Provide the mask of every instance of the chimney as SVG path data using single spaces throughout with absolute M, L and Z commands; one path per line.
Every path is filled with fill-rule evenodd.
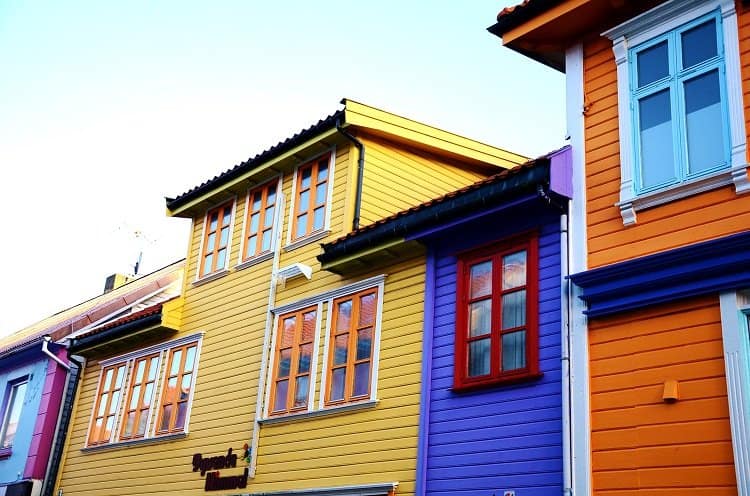
M 132 278 L 124 274 L 120 274 L 116 273 L 109 276 L 105 279 L 104 294 L 120 287 L 129 282 Z

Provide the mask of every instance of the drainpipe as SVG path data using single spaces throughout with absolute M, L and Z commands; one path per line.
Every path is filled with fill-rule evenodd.
M 253 433 L 250 448 L 250 465 L 247 478 L 251 479 L 255 477 L 257 466 L 257 461 L 260 431 L 262 427 L 261 422 L 263 415 L 263 407 L 265 403 L 265 387 L 269 354 L 274 316 L 272 309 L 275 305 L 275 301 L 278 283 L 278 272 L 282 238 L 281 219 L 281 213 L 284 209 L 284 196 L 279 191 L 275 223 L 277 229 L 275 242 L 267 307 L 263 346 L 256 401 L 256 408 L 253 427 Z
M 46 471 L 46 476 L 43 482 L 41 496 L 52 496 L 59 471 L 68 430 L 72 416 L 73 403 L 84 364 L 76 359 L 72 355 L 68 355 L 69 365 L 63 362 L 46 348 L 51 340 L 50 336 L 45 336 L 42 345 L 42 351 L 53 359 L 68 371 L 67 378 L 63 395 L 63 400 L 59 410 L 56 426 L 56 432 L 51 449 Z
M 561 310 L 562 334 L 561 338 L 562 406 L 562 432 L 563 438 L 562 442 L 563 458 L 563 496 L 572 496 L 572 423 L 571 400 L 572 394 L 570 376 L 571 371 L 570 362 L 570 334 L 573 296 L 572 291 L 572 283 L 569 278 L 571 262 L 570 258 L 569 219 L 568 214 L 562 214 L 561 219 L 561 236 L 560 240 L 561 258 Z
M 360 223 L 361 201 L 363 182 L 365 152 L 365 148 L 363 143 L 344 129 L 342 128 L 339 119 L 336 122 L 336 129 L 356 146 L 358 150 L 358 159 L 357 178 L 355 196 L 355 206 L 352 230 L 354 231 L 358 230 Z

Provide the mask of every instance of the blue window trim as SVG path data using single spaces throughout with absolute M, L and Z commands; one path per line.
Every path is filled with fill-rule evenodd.
M 718 9 L 713 12 L 699 17 L 677 28 L 631 48 L 628 52 L 630 99 L 632 126 L 632 142 L 634 146 L 634 183 L 636 195 L 647 193 L 711 174 L 730 167 L 731 161 L 730 126 L 726 85 L 724 42 L 721 13 Z M 684 109 L 684 86 L 686 82 L 714 70 L 718 70 L 720 82 L 720 93 L 723 128 L 722 133 L 724 145 L 724 162 L 715 166 L 690 175 L 688 171 L 686 124 L 686 115 Z M 674 179 L 647 187 L 643 187 L 641 157 L 639 114 L 639 100 L 654 94 L 669 88 L 673 139 Z M 690 29 L 711 19 L 715 20 L 716 28 L 717 56 L 685 70 L 680 69 L 682 57 L 680 38 L 681 34 Z M 669 76 L 650 83 L 641 88 L 637 87 L 638 75 L 637 54 L 666 40 L 668 47 Z

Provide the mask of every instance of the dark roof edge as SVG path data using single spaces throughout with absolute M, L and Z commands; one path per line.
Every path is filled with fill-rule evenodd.
M 497 16 L 497 23 L 487 28 L 489 32 L 501 38 L 507 31 L 515 28 L 544 12 L 561 3 L 564 0 L 526 0 L 525 2 L 514 7 L 503 9 Z
M 336 241 L 321 245 L 324 252 L 316 257 L 323 264 L 329 263 L 338 259 L 378 245 L 388 241 L 400 239 L 434 225 L 451 221 L 497 200 L 509 201 L 522 194 L 535 191 L 538 184 L 549 185 L 550 177 L 550 157 L 541 157 L 515 169 L 511 169 L 495 176 L 495 181 L 490 178 L 482 181 L 480 185 L 452 196 L 448 195 L 427 206 L 402 215 L 397 214 L 392 218 L 372 228 Z
M 283 154 L 317 135 L 334 128 L 337 121 L 343 121 L 345 113 L 343 109 L 334 113 L 285 140 L 280 142 L 264 151 L 182 194 L 174 198 L 165 197 L 167 209 L 173 210 L 182 206 L 210 191 L 215 189 L 228 182 Z
M 107 341 L 120 337 L 134 330 L 139 330 L 149 326 L 161 323 L 162 319 L 162 310 L 154 314 L 149 314 L 141 318 L 131 321 L 122 324 L 100 332 L 87 335 L 72 339 L 69 348 L 71 352 L 75 352 L 95 346 Z

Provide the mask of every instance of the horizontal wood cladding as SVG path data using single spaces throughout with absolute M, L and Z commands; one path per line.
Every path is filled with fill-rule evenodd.
M 485 177 L 486 173 L 438 156 L 400 145 L 395 145 L 380 138 L 361 137 L 366 149 L 365 171 L 363 182 L 361 225 L 367 225 L 379 219 L 458 189 Z
M 721 338 L 721 327 L 718 297 L 713 296 L 693 299 L 648 310 L 589 321 L 591 409 L 592 480 L 596 495 L 646 494 L 736 494 L 736 489 Z M 665 380 L 678 380 L 680 400 L 669 405 L 661 400 Z
M 637 223 L 627 227 L 623 225 L 619 209 L 615 204 L 619 201 L 620 172 L 617 76 L 611 41 L 601 36 L 587 40 L 584 44 L 584 92 L 587 111 L 584 118 L 586 187 L 587 193 L 588 267 L 593 268 L 746 230 L 750 222 L 750 197 L 736 194 L 733 186 L 728 186 L 637 212 Z M 738 13 L 745 113 L 747 119 L 750 113 L 750 11 L 738 1 Z M 750 119 L 745 129 L 750 132 Z
M 436 263 L 436 274 L 430 403 L 426 495 L 435 496 L 489 494 L 501 494 L 503 489 L 515 489 L 529 495 L 557 494 L 562 491 L 562 425 L 561 384 L 560 242 L 559 217 L 526 209 L 523 216 L 508 214 L 504 221 L 492 219 L 492 225 L 504 226 L 504 231 L 525 230 L 530 228 L 529 222 L 540 222 L 539 233 L 539 359 L 541 378 L 517 384 L 489 387 L 470 392 L 457 393 L 452 390 L 454 375 L 456 308 L 456 259 L 453 252 L 471 247 L 470 242 L 481 246 L 498 233 L 471 236 L 468 232 L 453 232 L 436 242 L 440 254 Z

